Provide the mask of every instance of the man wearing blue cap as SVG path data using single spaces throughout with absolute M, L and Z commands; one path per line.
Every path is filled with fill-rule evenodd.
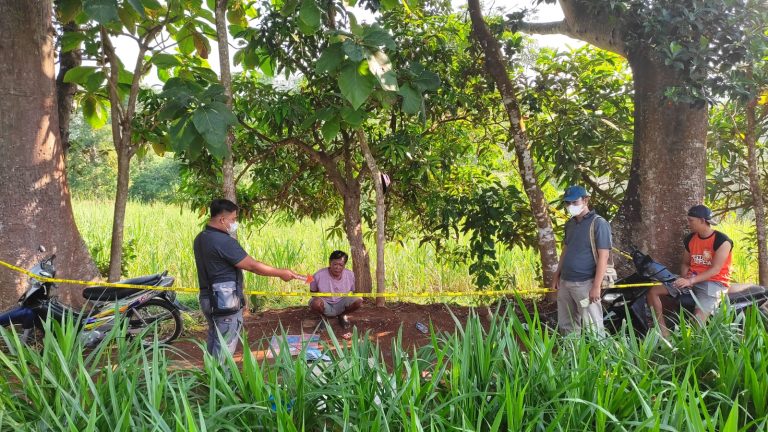
M 590 328 L 602 335 L 604 330 L 601 300 L 601 286 L 608 264 L 609 256 L 612 245 L 610 224 L 606 220 L 589 209 L 589 195 L 583 186 L 571 186 L 566 189 L 563 200 L 571 217 L 565 224 L 565 235 L 561 254 L 552 289 L 557 290 L 558 318 L 558 326 L 561 333 L 569 333 L 579 331 L 584 327 Z

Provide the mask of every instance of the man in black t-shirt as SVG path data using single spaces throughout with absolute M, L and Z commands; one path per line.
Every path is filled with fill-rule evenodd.
M 210 206 L 210 219 L 206 227 L 194 240 L 194 252 L 200 290 L 199 298 L 201 309 L 208 323 L 207 350 L 213 356 L 223 361 L 220 335 L 231 355 L 235 352 L 243 324 L 242 309 L 245 304 L 243 292 L 243 270 L 247 270 L 259 275 L 279 278 L 286 281 L 305 278 L 288 269 L 278 269 L 257 261 L 248 255 L 233 236 L 238 228 L 237 218 L 238 206 L 227 199 L 215 199 Z

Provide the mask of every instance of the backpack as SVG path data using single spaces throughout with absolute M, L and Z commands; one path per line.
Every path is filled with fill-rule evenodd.
M 617 273 L 615 269 L 611 251 L 609 249 L 609 258 L 606 270 L 601 283 L 601 288 L 604 289 L 609 288 L 613 286 L 618 277 Z M 598 258 L 595 240 L 595 224 L 598 218 L 603 218 L 596 215 L 592 223 L 591 223 L 589 232 L 592 251 L 596 266 L 599 259 Z

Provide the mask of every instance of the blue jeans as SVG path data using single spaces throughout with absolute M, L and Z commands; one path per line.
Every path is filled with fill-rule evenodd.
M 234 314 L 221 316 L 213 316 L 211 313 L 210 296 L 206 294 L 199 294 L 199 300 L 201 309 L 208 323 L 207 342 L 207 351 L 218 360 L 223 365 L 225 358 L 222 352 L 222 338 L 231 356 L 236 351 L 243 325 L 243 313 L 242 309 Z

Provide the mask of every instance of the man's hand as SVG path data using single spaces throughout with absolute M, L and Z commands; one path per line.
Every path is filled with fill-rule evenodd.
M 559 269 L 555 274 L 551 285 L 550 287 L 553 291 L 557 291 L 559 287 L 560 271 L 559 273 Z
M 692 278 L 678 278 L 673 282 L 673 286 L 676 288 L 681 289 L 690 289 L 693 285 Z
M 305 280 L 305 277 L 300 275 L 288 269 L 281 269 L 279 275 L 280 279 L 286 282 L 297 279 Z
M 601 288 L 598 284 L 598 286 L 594 286 L 590 289 L 589 294 L 590 303 L 596 303 L 601 301 Z

